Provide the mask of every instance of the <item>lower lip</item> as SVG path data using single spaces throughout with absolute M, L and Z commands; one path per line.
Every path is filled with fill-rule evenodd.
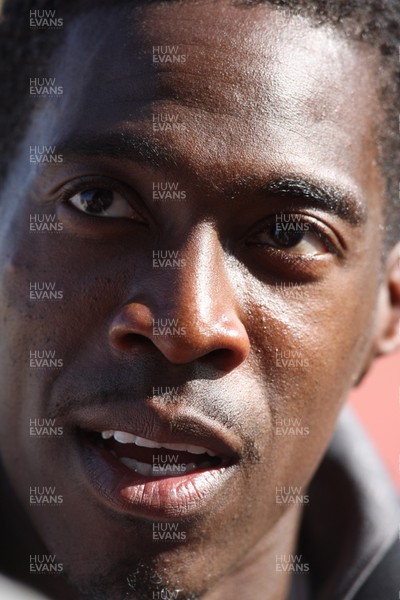
M 187 518 L 198 515 L 221 489 L 234 472 L 234 465 L 218 468 L 197 470 L 191 473 L 175 477 L 146 477 L 131 471 L 107 450 L 85 440 L 81 446 L 81 459 L 86 480 L 98 498 L 110 508 L 119 512 L 143 518 L 169 520 Z

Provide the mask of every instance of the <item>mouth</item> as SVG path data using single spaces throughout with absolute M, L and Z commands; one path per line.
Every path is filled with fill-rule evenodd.
M 232 447 L 212 431 L 199 430 L 198 425 L 191 423 L 186 432 L 181 428 L 175 433 L 171 432 L 171 426 L 165 423 L 157 428 L 150 437 L 144 437 L 137 424 L 138 434 L 120 429 L 88 428 L 79 428 L 80 455 L 86 481 L 99 499 L 110 508 L 143 518 L 154 518 L 166 520 L 193 516 L 204 510 L 213 497 L 224 488 L 237 466 L 238 456 Z
M 198 471 L 226 467 L 229 463 L 228 458 L 219 456 L 210 449 L 199 445 L 178 443 L 160 442 L 141 437 L 124 431 L 107 430 L 92 434 L 91 438 L 95 444 L 111 453 L 119 462 L 133 472 L 146 477 L 177 477 Z

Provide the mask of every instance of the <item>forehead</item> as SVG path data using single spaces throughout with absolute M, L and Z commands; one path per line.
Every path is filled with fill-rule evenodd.
M 245 8 L 222 1 L 218 2 L 157 3 L 133 8 L 129 5 L 110 10 L 97 10 L 79 17 L 70 25 L 66 40 L 56 58 L 54 69 L 64 85 L 64 97 L 56 108 L 48 141 L 79 135 L 121 129 L 150 134 L 173 148 L 178 160 L 199 173 L 203 169 L 226 166 L 226 173 L 243 169 L 246 161 L 251 162 L 253 174 L 266 168 L 279 171 L 283 168 L 296 172 L 318 168 L 318 173 L 334 179 L 337 174 L 351 187 L 370 184 L 376 159 L 375 133 L 379 111 L 374 82 L 375 64 L 369 53 L 350 44 L 329 27 L 315 27 L 303 18 L 289 17 L 267 6 Z M 154 120 L 175 120 L 180 126 L 156 128 Z

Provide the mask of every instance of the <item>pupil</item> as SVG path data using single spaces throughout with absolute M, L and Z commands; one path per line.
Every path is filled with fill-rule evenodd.
M 272 235 L 271 236 L 277 245 L 284 247 L 291 247 L 295 246 L 301 242 L 304 236 L 304 231 L 300 230 L 283 230 L 279 227 L 275 226 L 272 231 Z
M 104 190 L 100 189 L 98 190 L 88 190 L 81 193 L 81 199 L 85 210 L 90 213 L 101 213 L 107 210 L 111 206 L 113 199 L 113 192 L 110 190 Z

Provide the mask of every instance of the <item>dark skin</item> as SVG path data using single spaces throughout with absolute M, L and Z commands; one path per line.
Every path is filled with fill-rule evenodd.
M 9 562 L 23 566 L 16 575 L 64 600 L 79 599 L 87 589 L 89 598 L 149 598 L 157 585 L 180 593 L 179 598 L 285 600 L 290 583 L 289 576 L 275 572 L 275 555 L 294 553 L 301 508 L 275 504 L 275 486 L 307 486 L 329 442 L 341 406 L 374 357 L 397 348 L 396 326 L 399 316 L 400 279 L 393 249 L 381 264 L 384 185 L 378 159 L 377 130 L 382 114 L 374 83 L 378 59 L 371 50 L 348 43 L 337 34 L 262 7 L 245 10 L 222 2 L 94 11 L 70 24 L 66 42 L 54 57 L 51 73 L 65 88 L 64 98 L 38 111 L 3 190 L 0 248 L 3 333 L 1 339 L 1 454 L 7 476 L 28 520 L 22 525 L 11 495 L 3 499 L 13 533 Z M 196 516 L 171 515 L 187 533 L 185 543 L 162 544 L 152 541 L 152 519 L 111 509 L 86 483 L 77 451 L 77 430 L 98 417 L 134 419 L 139 414 L 178 431 L 183 415 L 203 415 L 229 434 L 237 456 L 233 472 L 216 497 L 206 498 Z M 297 215 L 312 228 L 297 245 L 280 248 L 267 225 L 281 214 Z M 104 218 L 87 214 L 70 200 L 95 187 L 115 191 L 116 213 Z M 30 580 L 26 573 L 27 555 L 37 552 L 56 554 L 68 573 L 69 582 L 53 577 Z M 65 161 L 57 165 L 27 166 L 26 147 L 39 144 L 56 144 Z M 63 506 L 51 509 L 29 507 L 29 486 L 53 485 L 64 498 Z M 54 281 L 66 295 L 63 303 L 28 302 L 30 281 Z M 65 227 L 62 234 L 28 235 L 29 214 L 56 214 Z M 62 370 L 31 370 L 28 364 L 29 349 L 53 349 L 65 362 Z M 37 440 L 27 434 L 30 418 L 55 418 L 64 431 L 63 437 Z M 175 181 L 188 195 L 184 202 L 156 202 L 151 195 L 153 182 Z M 151 268 L 153 249 L 178 250 L 187 267 L 177 270 Z M 298 418 L 312 431 L 309 437 L 273 435 L 277 417 Z M 187 61 L 162 65 L 152 63 L 152 47 L 176 44 Z M 153 335 L 152 319 L 176 318 L 187 333 L 177 337 Z M 153 114 L 175 114 L 185 130 L 154 132 Z M 276 352 L 298 351 L 307 366 L 282 368 L 276 361 Z M 298 187 L 311 186 L 337 191 L 326 204 Z M 307 292 L 307 300 L 283 295 L 281 284 L 297 284 Z M 139 158 L 121 139 L 146 138 L 148 145 Z M 111 156 L 102 140 L 89 146 L 91 138 L 115 135 L 119 150 Z M 178 386 L 173 401 L 153 394 L 153 386 Z M 128 575 L 139 573 L 136 593 L 126 584 Z M 297 181 L 295 191 L 288 193 L 288 181 Z M 159 145 L 158 156 L 147 148 Z M 279 180 L 279 194 L 270 185 Z

